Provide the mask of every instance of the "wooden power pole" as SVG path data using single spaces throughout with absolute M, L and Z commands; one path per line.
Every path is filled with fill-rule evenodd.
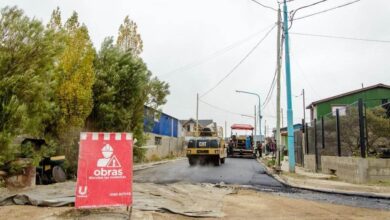
M 197 92 L 197 96 L 196 111 L 196 127 L 195 132 L 196 130 L 196 135 L 194 136 L 198 136 L 199 134 L 199 124 L 198 120 L 199 106 L 199 95 Z
M 277 144 L 277 165 L 280 169 L 281 165 L 280 159 L 281 151 L 280 122 L 280 112 L 281 114 L 280 105 L 280 96 L 281 90 L 280 86 L 281 82 L 280 78 L 281 74 L 281 11 L 279 7 L 278 11 L 277 32 L 277 96 L 276 105 L 277 111 L 276 109 L 277 114 L 276 131 L 275 136 Z

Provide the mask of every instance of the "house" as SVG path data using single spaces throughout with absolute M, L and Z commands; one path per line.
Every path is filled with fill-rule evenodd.
M 284 147 L 288 148 L 288 130 L 287 132 L 288 128 L 286 127 L 282 127 L 284 128 L 280 128 L 281 142 L 281 146 L 286 146 Z M 298 123 L 293 125 L 294 133 L 298 132 L 296 131 L 301 131 L 302 129 L 302 124 Z M 276 130 L 274 128 L 273 132 L 275 137 Z M 294 141 L 297 142 L 297 140 Z
M 178 119 L 165 113 L 155 110 L 147 106 L 144 106 L 144 131 L 149 133 L 153 133 L 153 134 L 173 137 L 177 137 L 180 136 L 179 121 Z
M 341 114 L 345 113 L 346 106 L 356 102 L 361 98 L 367 107 L 370 108 L 378 106 L 383 105 L 390 102 L 390 86 L 383 84 L 378 84 L 371 86 L 362 88 L 337 95 L 316 101 L 311 103 L 306 109 L 310 109 L 311 114 L 311 120 L 318 119 L 327 114 L 331 112 L 335 112 L 338 108 Z
M 154 109 L 144 105 L 144 131 L 147 137 L 146 143 L 141 147 L 145 149 L 145 159 L 150 160 L 154 160 L 157 158 L 162 158 L 174 155 L 179 156 L 183 155 L 184 149 L 184 144 L 183 139 L 181 135 L 181 126 L 178 119 L 172 116 L 162 112 Z
M 185 136 L 194 136 L 194 135 L 196 131 L 196 120 L 191 118 L 188 120 L 180 120 L 180 123 L 182 127 L 182 135 Z M 211 128 L 209 129 L 213 132 L 218 132 L 218 135 L 221 131 L 221 128 L 218 128 L 217 123 L 210 119 L 206 119 L 204 120 L 198 120 L 199 131 L 203 129 L 204 128 Z M 223 134 L 223 129 L 222 132 Z

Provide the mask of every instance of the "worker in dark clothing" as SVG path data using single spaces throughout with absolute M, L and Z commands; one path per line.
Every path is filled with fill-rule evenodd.
M 260 141 L 257 141 L 256 146 L 257 146 L 257 150 L 259 158 L 263 157 L 262 156 L 262 145 Z

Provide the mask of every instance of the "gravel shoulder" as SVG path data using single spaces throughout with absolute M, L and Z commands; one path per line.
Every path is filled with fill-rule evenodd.
M 208 203 L 209 208 L 204 210 L 209 210 L 214 206 L 218 206 L 224 216 L 216 217 L 204 217 L 201 219 L 379 219 L 390 219 L 390 211 L 386 211 L 346 206 L 284 197 L 266 193 L 243 189 L 234 190 L 227 194 L 221 192 L 227 189 L 215 187 L 212 190 L 224 196 L 209 196 Z M 0 219 L 19 219 L 23 220 L 42 219 L 48 220 L 53 219 L 126 219 L 126 213 L 123 208 L 109 209 L 93 213 L 87 213 L 75 215 L 76 212 L 73 207 L 60 207 L 56 208 L 28 206 L 17 206 L 3 206 L 0 210 Z M 150 211 L 140 208 L 135 205 L 132 211 L 131 219 L 153 219 L 157 220 L 174 219 L 184 220 L 191 219 L 199 219 L 199 217 L 193 217 L 175 213 L 168 210 L 158 210 Z M 196 188 L 197 190 L 203 189 L 205 190 L 195 192 L 210 195 L 210 188 L 206 187 L 198 187 L 191 184 L 182 186 L 181 190 L 186 188 L 192 191 Z M 187 201 L 197 204 L 204 202 L 204 198 L 199 197 L 199 201 L 192 198 L 187 198 Z

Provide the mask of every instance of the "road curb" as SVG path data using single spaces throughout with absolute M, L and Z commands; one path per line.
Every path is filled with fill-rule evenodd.
M 377 193 L 363 192 L 350 191 L 340 190 L 321 188 L 310 187 L 304 186 L 299 186 L 295 184 L 291 183 L 287 180 L 276 174 L 274 174 L 272 170 L 268 167 L 259 159 L 256 160 L 265 167 L 265 171 L 266 173 L 274 178 L 282 184 L 289 187 L 302 190 L 306 190 L 324 193 L 333 194 L 338 194 L 342 195 L 355 196 L 369 198 L 373 198 L 390 200 L 390 196 L 386 195 L 382 195 Z
M 146 169 L 150 168 L 167 163 L 172 162 L 178 161 L 186 159 L 186 157 L 179 157 L 181 158 L 177 158 L 172 160 L 165 160 L 154 162 L 149 163 L 139 164 L 133 166 L 133 171 L 137 171 Z

